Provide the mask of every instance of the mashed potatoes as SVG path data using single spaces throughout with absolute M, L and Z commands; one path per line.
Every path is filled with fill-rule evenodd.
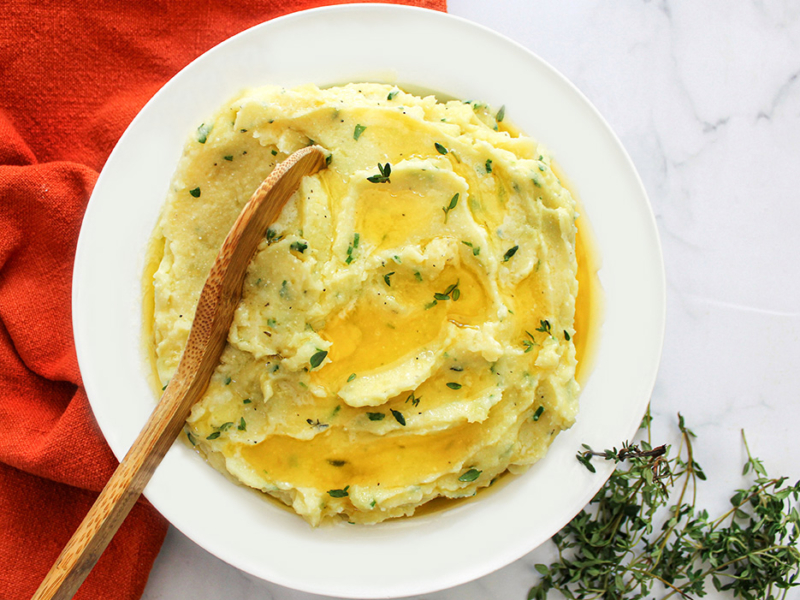
M 508 132 L 502 116 L 477 103 L 419 98 L 387 85 L 355 84 L 331 89 L 264 87 L 241 94 L 200 127 L 186 146 L 153 240 L 164 252 L 154 278 L 154 341 L 158 376 L 164 385 L 177 368 L 202 285 L 225 235 L 251 193 L 280 160 L 299 148 L 316 143 L 330 152 L 328 169 L 306 179 L 279 219 L 266 233 L 250 266 L 223 356 L 206 392 L 186 423 L 189 442 L 202 449 L 212 464 L 247 485 L 277 497 L 314 525 L 339 514 L 351 522 L 372 523 L 411 513 L 436 496 L 468 497 L 506 471 L 519 472 L 543 457 L 557 433 L 573 424 L 577 408 L 576 360 L 572 338 L 576 292 L 575 203 L 551 169 L 548 154 L 532 140 Z

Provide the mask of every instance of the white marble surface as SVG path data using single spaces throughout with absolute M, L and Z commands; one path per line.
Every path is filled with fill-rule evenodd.
M 675 441 L 674 415 L 680 411 L 699 436 L 696 455 L 710 477 L 699 500 L 714 512 L 723 507 L 733 489 L 744 483 L 740 475 L 744 452 L 739 431 L 745 427 L 752 452 L 764 459 L 770 472 L 800 479 L 800 465 L 795 457 L 800 419 L 800 209 L 800 3 L 796 0 L 668 0 L 599 2 L 586 0 L 450 0 L 449 12 L 494 29 L 529 48 L 566 75 L 591 100 L 615 130 L 632 157 L 648 191 L 660 231 L 667 272 L 668 296 L 667 331 L 662 363 L 652 401 L 658 440 Z M 200 597 L 233 600 L 312 600 L 320 598 L 255 579 L 218 560 L 171 527 L 144 594 L 144 600 L 179 600 Z M 523 599 L 537 578 L 532 566 L 549 558 L 551 549 L 542 548 L 493 574 L 453 589 L 423 596 L 431 600 Z M 789 598 L 800 598 L 799 588 Z

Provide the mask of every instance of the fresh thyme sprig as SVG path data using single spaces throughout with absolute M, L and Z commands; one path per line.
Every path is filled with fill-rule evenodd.
M 596 453 L 586 445 L 576 458 L 594 472 L 591 459 L 598 456 L 616 462 L 616 469 L 588 506 L 554 537 L 560 559 L 550 565 L 535 565 L 543 579 L 529 591 L 528 600 L 545 600 L 552 589 L 569 599 L 642 600 L 658 597 L 662 600 L 677 596 L 688 600 L 706 595 L 709 583 L 717 590 L 745 600 L 786 600 L 789 589 L 800 585 L 799 515 L 800 482 L 786 486 L 786 477 L 770 478 L 760 460 L 752 456 L 744 439 L 747 457 L 743 473 L 756 475 L 751 487 L 739 490 L 731 497 L 731 509 L 714 520 L 695 506 L 697 485 L 706 476 L 694 457 L 692 440 L 696 437 L 679 414 L 680 445 L 675 456 L 667 446 L 653 447 L 646 441 Z M 645 420 L 649 432 L 649 415 Z

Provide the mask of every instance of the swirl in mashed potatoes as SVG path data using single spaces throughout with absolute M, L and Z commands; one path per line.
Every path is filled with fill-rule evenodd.
M 280 160 L 301 147 L 317 143 L 330 153 L 328 169 L 305 179 L 279 219 L 266 233 L 250 266 L 225 350 L 203 398 L 194 407 L 186 425 L 186 436 L 219 468 L 244 484 L 279 498 L 314 526 L 336 515 L 361 524 L 410 514 L 434 497 L 468 497 L 506 471 L 519 472 L 543 457 L 557 433 L 574 423 L 579 390 L 573 341 L 576 294 L 575 202 L 551 169 L 549 154 L 532 140 L 509 130 L 500 114 L 481 104 L 416 97 L 388 84 L 353 84 L 329 89 L 265 87 L 244 92 L 198 128 L 186 145 L 153 239 L 164 253 L 154 277 L 154 342 L 158 378 L 165 384 L 177 368 L 202 286 L 225 235 L 252 192 Z

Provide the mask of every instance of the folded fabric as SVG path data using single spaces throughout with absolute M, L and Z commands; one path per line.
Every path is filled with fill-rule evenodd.
M 300 0 L 241 0 L 235 3 L 188 0 L 131 3 L 121 0 L 55 0 L 47 2 L 8 0 L 0 5 L 0 70 L 3 80 L 0 92 L 0 431 L 0 599 L 28 600 L 118 464 L 97 426 L 81 383 L 71 330 L 71 279 L 74 255 L 82 216 L 98 174 L 118 138 L 147 100 L 183 66 L 221 41 L 253 25 L 290 12 L 339 2 Z M 79 600 L 132 600 L 140 598 L 166 532 L 167 522 L 142 498 L 75 597 Z M 400 2 L 444 11 L 446 0 L 411 0 Z

